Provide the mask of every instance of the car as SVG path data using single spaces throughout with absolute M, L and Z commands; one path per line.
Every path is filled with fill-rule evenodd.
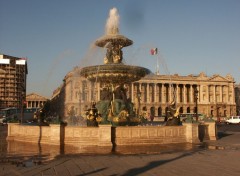
M 240 116 L 231 116 L 230 118 L 226 120 L 226 123 L 229 124 L 240 124 Z
M 181 121 L 184 122 L 189 118 L 190 118 L 195 121 L 197 120 L 196 117 L 196 113 L 181 113 L 179 116 Z M 202 121 L 205 117 L 205 115 L 201 113 L 198 113 L 198 121 Z

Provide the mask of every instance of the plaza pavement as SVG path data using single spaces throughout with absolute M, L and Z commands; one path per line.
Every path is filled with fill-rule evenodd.
M 185 150 L 181 151 L 177 150 L 168 150 L 155 154 L 142 154 L 120 155 L 116 154 L 100 155 L 80 154 L 82 155 L 68 155 L 58 156 L 52 160 L 43 163 L 39 165 L 36 165 L 31 162 L 26 162 L 24 166 L 11 162 L 2 160 L 0 163 L 0 175 L 12 176 L 17 175 L 46 175 L 69 176 L 77 175 L 82 176 L 133 176 L 137 175 L 142 176 L 187 176 L 216 176 L 234 176 L 240 175 L 240 131 L 221 131 L 219 134 L 219 139 L 216 141 L 206 141 L 204 146 L 195 148 L 190 150 Z M 236 128 L 240 129 L 240 125 Z

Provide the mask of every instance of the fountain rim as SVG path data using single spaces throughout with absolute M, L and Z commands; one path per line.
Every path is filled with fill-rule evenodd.
M 126 47 L 132 45 L 133 43 L 134 42 L 123 35 L 117 34 L 108 34 L 106 35 L 105 35 L 99 38 L 95 41 L 95 45 L 101 47 L 105 47 L 105 45 L 109 42 L 113 42 L 113 43 L 117 42 L 121 44 L 123 46 L 121 47 Z
M 97 65 L 85 67 L 80 69 L 79 74 L 84 77 L 91 81 L 95 81 L 98 80 L 98 82 L 109 82 L 117 83 L 118 81 L 126 83 L 137 81 L 141 79 L 143 77 L 151 73 L 152 72 L 148 69 L 143 67 L 130 65 L 118 64 L 106 64 L 104 65 Z M 116 81 L 118 80 L 116 80 L 112 78 L 117 78 L 118 76 L 120 80 Z

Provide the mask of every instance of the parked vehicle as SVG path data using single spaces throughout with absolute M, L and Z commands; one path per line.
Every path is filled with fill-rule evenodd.
M 40 108 L 24 108 L 22 112 L 21 111 L 21 110 L 17 108 L 11 107 L 12 108 L 8 108 L 2 109 L 0 111 L 0 124 L 5 124 L 12 121 L 16 121 L 17 122 L 22 120 L 23 122 L 27 122 L 33 120 L 34 116 L 34 113 Z
M 229 124 L 240 124 L 240 116 L 231 116 L 230 118 L 226 120 L 226 123 Z
M 17 118 L 18 109 L 16 108 L 4 108 L 6 109 L 1 109 L 0 112 L 0 124 L 5 124 L 14 119 Z
M 183 120 L 183 123 L 186 119 L 190 117 L 191 118 L 194 120 L 196 120 L 196 113 L 183 113 L 179 115 L 182 122 Z M 199 121 L 203 120 L 204 116 L 204 114 L 198 113 L 198 119 Z

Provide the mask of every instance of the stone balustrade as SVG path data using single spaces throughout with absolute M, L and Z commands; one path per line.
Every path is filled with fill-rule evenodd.
M 199 138 L 199 134 L 207 136 L 208 134 L 208 139 L 212 140 L 216 140 L 216 127 L 215 123 L 201 124 L 201 128 L 198 123 L 183 123 L 183 126 L 125 126 L 113 127 L 110 125 L 99 125 L 99 127 L 89 127 L 67 126 L 56 125 L 44 126 L 35 126 L 15 124 L 9 124 L 8 129 L 8 135 L 7 139 L 10 141 L 22 141 L 27 142 L 48 144 L 55 145 L 72 146 L 76 147 L 83 146 L 90 146 L 109 147 L 127 145 L 143 145 L 160 144 L 183 143 L 196 143 L 200 142 Z

